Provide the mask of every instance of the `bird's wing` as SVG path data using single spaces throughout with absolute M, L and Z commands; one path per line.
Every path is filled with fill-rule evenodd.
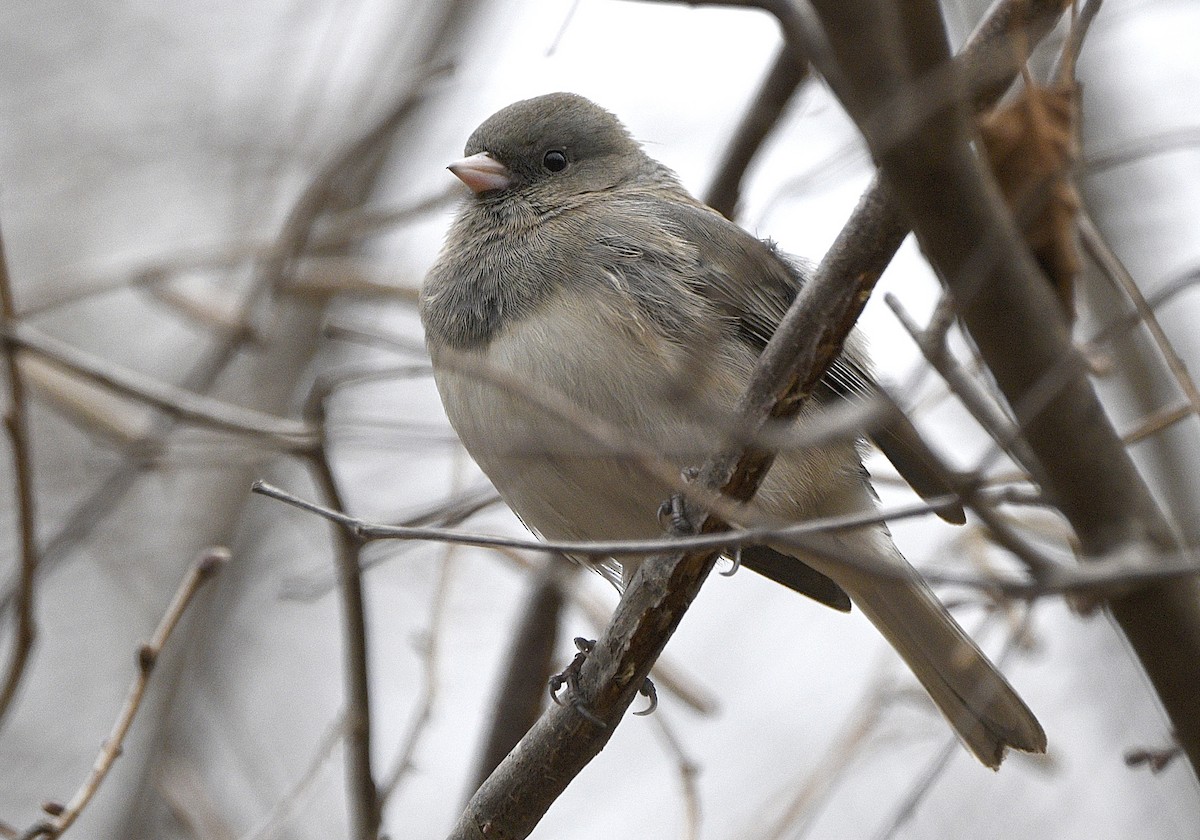
M 805 280 L 805 269 L 778 252 L 773 245 L 763 242 L 706 207 L 662 200 L 661 211 L 676 226 L 678 234 L 688 239 L 698 250 L 703 270 L 696 275 L 703 294 L 725 315 L 736 321 L 739 338 L 761 353 Z M 913 424 L 901 413 L 895 412 L 888 424 L 872 433 L 871 439 L 895 467 L 902 477 L 925 500 L 954 495 L 937 466 L 932 464 Z M 866 360 L 848 351 L 836 360 L 820 384 L 817 399 L 867 397 L 879 388 L 867 369 Z M 939 507 L 937 514 L 950 523 L 961 524 L 966 520 L 960 504 Z

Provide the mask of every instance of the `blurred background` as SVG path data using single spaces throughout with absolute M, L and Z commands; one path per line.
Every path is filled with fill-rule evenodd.
M 52 343 L 20 354 L 36 520 L 37 574 L 22 576 L 18 458 L 0 447 L 0 652 L 5 669 L 18 653 L 23 602 L 37 634 L 0 727 L 0 836 L 17 837 L 83 783 L 136 675 L 136 657 L 201 547 L 228 545 L 233 560 L 198 593 L 160 658 L 119 760 L 72 832 L 96 838 L 351 837 L 346 763 L 344 598 L 339 596 L 336 534 L 321 519 L 248 492 L 255 478 L 319 499 L 327 464 L 346 510 L 373 521 L 446 521 L 479 533 L 525 534 L 454 440 L 431 383 L 414 306 L 416 292 L 463 191 L 446 170 L 477 123 L 511 101 L 555 90 L 574 90 L 606 106 L 697 195 L 709 187 L 719 158 L 780 48 L 776 23 L 760 11 L 604 0 L 375 0 L 181 4 L 11 0 L 0 8 L 0 225 L 18 322 Z M 1156 772 L 1125 757 L 1170 746 L 1169 726 L 1132 655 L 1103 611 L 1078 612 L 1061 598 L 998 605 L 967 589 L 943 592 L 1042 720 L 1051 744 L 1046 757 L 1013 756 L 994 774 L 962 751 L 910 675 L 861 614 L 836 614 L 747 572 L 710 580 L 666 652 L 657 715 L 629 719 L 543 820 L 534 837 L 1184 838 L 1200 833 L 1200 790 L 1182 758 Z M 515 626 L 538 576 L 539 557 L 421 543 L 376 543 L 362 553 L 372 760 L 382 791 L 382 831 L 392 838 L 446 835 L 468 796 Z M 1200 6 L 1186 0 L 1107 0 L 1087 37 L 1078 68 L 1083 91 L 1079 185 L 1094 220 L 1150 300 L 1181 358 L 1198 364 L 1197 302 L 1188 285 L 1200 269 Z M 856 129 L 818 77 L 801 84 L 749 170 L 736 214 L 741 225 L 814 262 L 828 249 L 874 172 Z M 909 239 L 861 319 L 880 373 L 946 459 L 969 468 L 991 443 L 940 384 L 881 297 L 889 291 L 924 325 L 941 288 Z M 1094 348 L 1099 387 L 1121 432 L 1182 399 L 1143 329 Z M 1200 420 L 1187 418 L 1132 446 L 1138 462 L 1184 533 L 1195 533 Z M 986 570 L 1008 562 L 973 521 L 958 529 L 928 517 L 895 523 L 896 540 L 917 567 Z M 572 579 L 553 667 L 571 660 L 570 636 L 595 637 L 617 595 L 596 575 Z M 1105 280 L 1086 270 L 1078 287 L 1080 341 L 1128 307 Z M 291 454 L 286 439 L 243 427 L 313 416 L 322 406 L 323 464 Z M 950 0 L 944 9 L 953 42 L 963 42 L 988 4 Z M 1048 544 L 1064 544 L 1067 529 L 1056 515 L 1030 508 L 1017 523 Z M 880 456 L 868 460 L 886 506 L 913 501 Z M 212 420 L 217 405 L 256 410 L 236 432 Z M 211 398 L 189 415 L 180 392 Z

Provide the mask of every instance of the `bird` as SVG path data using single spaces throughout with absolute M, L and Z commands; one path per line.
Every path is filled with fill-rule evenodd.
M 673 171 L 648 155 L 616 116 L 578 93 L 557 92 L 515 102 L 487 118 L 468 138 L 463 157 L 447 166 L 469 189 L 419 292 L 419 310 L 436 383 L 447 417 L 468 452 L 528 529 L 545 539 L 559 541 L 636 540 L 661 536 L 660 506 L 674 493 L 673 486 L 631 454 L 600 446 L 570 419 L 530 399 L 528 391 L 551 394 L 656 453 L 680 471 L 692 470 L 715 451 L 758 357 L 811 270 L 709 208 L 686 191 Z M 833 534 L 838 547 L 886 570 L 887 575 L 781 545 L 746 547 L 742 564 L 838 610 L 858 607 L 898 652 L 969 751 L 990 768 L 997 769 L 1008 748 L 1044 753 L 1047 739 L 1038 719 L 897 549 L 885 524 L 879 522 Z M 877 511 L 878 501 L 864 467 L 861 441 L 849 439 L 807 449 L 783 448 L 747 510 L 783 523 Z M 826 407 L 857 398 L 875 388 L 863 339 L 855 332 L 795 423 L 801 429 Z M 943 489 L 936 478 L 924 476 L 910 443 L 915 430 L 903 423 L 873 437 L 917 490 L 928 497 Z M 591 564 L 620 585 L 628 582 L 640 561 L 627 558 Z M 946 517 L 962 522 L 961 508 Z

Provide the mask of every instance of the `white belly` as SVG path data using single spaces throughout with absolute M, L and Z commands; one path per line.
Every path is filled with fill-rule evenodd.
M 498 370 L 529 387 L 563 395 L 582 414 L 596 417 L 658 453 L 678 470 L 702 464 L 720 443 L 718 428 L 730 413 L 754 358 L 750 350 L 736 342 L 704 347 L 704 357 L 693 359 L 645 330 L 633 314 L 613 311 L 601 303 L 582 312 L 555 301 L 498 337 L 476 357 L 480 365 Z M 647 471 L 636 457 L 623 456 L 598 443 L 573 425 L 487 378 L 439 364 L 439 350 L 434 346 L 435 378 L 450 420 L 469 452 L 527 526 L 548 538 L 570 540 L 633 539 L 660 535 L 657 509 L 672 493 L 670 485 Z M 854 474 L 859 463 L 853 445 L 831 451 L 781 456 L 760 493 L 761 504 L 774 516 L 794 521 L 817 509 L 822 485 Z M 620 363 L 621 376 L 607 373 Z

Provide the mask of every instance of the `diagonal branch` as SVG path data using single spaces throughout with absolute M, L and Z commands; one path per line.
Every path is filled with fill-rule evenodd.
M 904 26 L 895 32 L 876 25 L 894 6 L 881 0 L 854 4 L 857 14 L 847 14 L 848 5 L 832 0 L 813 0 L 850 86 L 844 104 L 861 127 L 885 176 L 912 223 L 924 251 L 954 293 L 960 315 L 1010 404 L 1017 405 L 1038 389 L 1049 373 L 1060 381 L 1035 415 L 1022 417 L 1026 439 L 1045 472 L 1045 488 L 1076 531 L 1086 555 L 1096 557 L 1128 544 L 1150 545 L 1166 551 L 1173 547 L 1173 535 L 1102 408 L 1048 285 L 1022 239 L 995 186 L 971 150 L 972 134 L 966 111 L 954 98 L 930 104 L 904 121 L 907 131 L 883 131 L 880 113 L 896 113 L 930 75 L 944 76 L 950 57 L 939 7 L 931 0 L 905 3 Z M 1108 604 L 1147 671 L 1195 768 L 1200 763 L 1200 612 L 1200 586 L 1194 580 L 1155 584 L 1110 600 Z M 874 59 L 899 54 L 887 63 Z
M 31 826 L 22 836 L 22 840 L 34 840 L 39 837 L 58 838 L 74 823 L 96 793 L 122 751 L 124 740 L 140 707 L 151 675 L 166 643 L 199 589 L 229 561 L 229 552 L 223 548 L 210 548 L 202 551 L 181 583 L 149 641 L 139 647 L 137 659 L 138 670 L 117 720 L 103 745 L 87 778 L 66 806 L 52 805 L 53 818 Z
M 253 409 L 241 407 L 158 380 L 134 370 L 101 360 L 35 328 L 13 321 L 0 324 L 0 335 L 6 343 L 25 349 L 113 392 L 162 410 L 172 417 L 223 431 L 255 437 L 280 448 L 303 451 L 311 448 L 316 440 L 315 430 L 303 423 L 279 418 Z

